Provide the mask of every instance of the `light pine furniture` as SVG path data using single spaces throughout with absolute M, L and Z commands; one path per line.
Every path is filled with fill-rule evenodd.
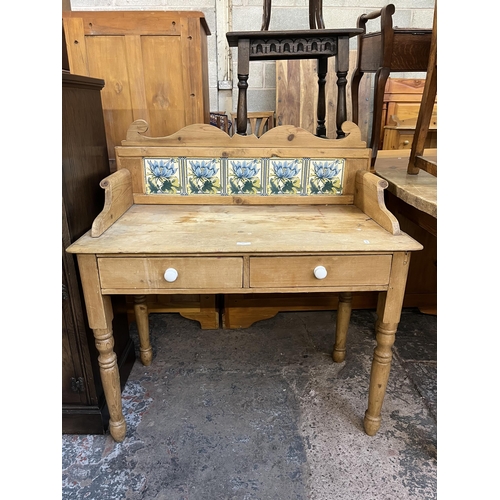
M 73 11 L 63 13 L 63 25 L 71 73 L 102 79 L 106 82 L 102 92 L 102 102 L 111 171 L 115 170 L 115 148 L 126 135 L 129 126 L 135 119 L 145 119 L 149 124 L 151 133 L 157 136 L 169 135 L 188 124 L 210 122 L 207 39 L 210 32 L 203 13 L 195 11 Z
M 306 292 L 340 293 L 333 357 L 334 362 L 344 362 L 352 292 L 369 291 L 378 293 L 376 340 L 364 426 L 368 435 L 375 435 L 381 424 L 381 410 L 390 370 L 393 343 L 400 316 L 411 252 L 421 250 L 422 246 L 400 230 L 397 220 L 385 207 L 382 194 L 387 182 L 369 172 L 371 152 L 360 138 L 359 128 L 349 121 L 343 124 L 344 138 L 333 140 L 320 138 L 294 126 L 275 127 L 261 137 L 236 135 L 231 137 L 211 125 L 190 125 L 169 136 L 158 138 L 145 136 L 149 125 L 140 119 L 132 124 L 122 145 L 116 148 L 117 171 L 100 182 L 105 192 L 104 208 L 93 224 L 91 230 L 68 248 L 68 253 L 77 254 L 89 321 L 94 333 L 105 391 L 111 415 L 110 431 L 115 441 L 123 441 L 126 431 L 119 389 L 119 378 L 113 344 L 111 297 L 116 294 L 134 295 L 142 363 L 148 366 L 152 361 L 147 309 L 144 298 L 149 294 L 225 293 L 230 294 Z
M 63 41 L 68 60 L 68 68 L 72 74 L 94 77 L 103 80 L 104 84 L 101 94 L 102 108 L 110 172 L 116 171 L 115 146 L 120 144 L 132 122 L 137 119 L 144 119 L 148 121 L 151 133 L 157 136 L 168 135 L 191 123 L 210 123 L 209 100 L 207 39 L 210 32 L 203 13 L 195 11 L 63 11 Z M 166 304 L 161 297 L 148 296 L 148 305 L 154 312 L 167 312 L 175 309 L 186 317 L 199 321 L 204 328 L 218 328 L 219 318 L 215 297 L 195 295 L 188 301 L 172 296 Z M 130 303 L 127 308 L 130 318 L 133 308 Z
M 408 79 L 388 78 L 386 86 L 382 112 L 380 150 L 403 149 L 411 149 L 415 133 L 416 125 L 421 105 L 421 101 L 426 79 Z M 437 103 L 435 99 L 425 144 L 426 149 L 437 147 Z

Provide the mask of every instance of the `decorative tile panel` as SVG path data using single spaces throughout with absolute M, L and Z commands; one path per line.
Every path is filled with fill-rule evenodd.
M 263 176 L 262 159 L 251 159 L 245 158 L 241 159 L 231 158 L 227 160 L 228 162 L 228 171 L 227 194 L 232 195 L 254 195 L 263 193 Z
M 304 160 L 295 158 L 289 159 L 277 159 L 273 158 L 269 160 L 268 180 L 267 193 L 270 195 L 295 195 L 300 194 L 303 188 L 302 175 L 304 163 Z
M 194 158 L 188 157 L 186 160 L 186 166 L 188 194 L 222 194 L 221 185 L 221 160 L 218 158 Z
M 173 158 L 144 158 L 145 194 L 192 195 L 202 195 L 206 194 L 228 196 L 241 195 L 264 196 L 301 196 L 342 195 L 345 165 L 345 158 L 237 158 L 177 157 Z
M 323 194 L 332 195 L 341 195 L 343 190 L 343 178 L 345 163 L 345 159 L 310 159 L 309 164 L 309 172 L 307 186 L 307 194 L 312 195 L 319 195 Z
M 148 158 L 144 160 L 145 186 L 145 190 L 146 194 L 180 194 L 182 189 L 181 182 L 181 171 L 179 162 L 179 158 Z

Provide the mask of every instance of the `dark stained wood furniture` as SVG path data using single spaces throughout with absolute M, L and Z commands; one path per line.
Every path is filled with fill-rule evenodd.
M 320 137 L 326 137 L 325 116 L 326 116 L 325 91 L 326 78 L 328 67 L 328 58 L 335 57 L 335 64 L 338 90 L 336 116 L 337 138 L 345 137 L 341 126 L 347 120 L 346 93 L 347 77 L 349 66 L 349 39 L 362 33 L 361 29 L 354 28 L 350 29 L 324 29 L 273 31 L 229 32 L 226 35 L 230 47 L 238 47 L 238 75 L 237 134 L 245 135 L 247 128 L 247 93 L 250 61 L 263 60 L 283 60 L 318 59 L 318 82 L 319 90 L 317 106 L 317 120 L 316 135 Z
M 357 26 L 362 32 L 358 37 L 358 49 L 357 66 L 351 80 L 352 114 L 355 124 L 359 121 L 358 111 L 359 103 L 359 83 L 365 72 L 375 73 L 372 128 L 369 146 L 372 150 L 372 168 L 375 163 L 379 146 L 384 93 L 387 80 L 391 72 L 418 72 L 427 70 L 431 43 L 432 29 L 403 28 L 393 28 L 392 19 L 395 9 L 394 4 L 389 4 L 381 9 L 367 14 L 363 14 L 358 18 Z M 381 27 L 379 32 L 366 33 L 367 21 L 380 18 Z
M 63 250 L 89 230 L 94 219 L 102 209 L 104 197 L 99 185 L 100 180 L 110 172 L 100 92 L 104 85 L 104 80 L 75 75 L 62 71 L 62 318 L 62 433 L 82 434 L 103 434 L 108 427 L 109 412 L 105 399 L 97 360 L 98 354 L 87 319 L 79 274 L 74 256 L 67 253 Z M 115 313 L 113 324 L 115 335 L 115 349 L 122 388 L 126 381 L 135 360 L 134 347 L 129 335 L 128 322 L 125 313 Z M 112 300 L 116 310 L 123 309 L 124 297 L 116 296 Z
M 310 29 L 324 29 L 325 27 L 322 10 L 323 0 L 309 0 L 309 21 Z M 271 16 L 272 0 L 264 0 L 263 7 L 263 19 L 262 23 L 261 30 L 267 31 L 269 27 Z
M 259 137 L 264 133 L 271 129 L 275 126 L 274 111 L 258 111 L 256 112 L 247 112 L 247 118 L 248 122 L 247 133 L 253 134 Z M 234 131 L 237 125 L 237 113 L 231 113 L 231 120 Z M 233 135 L 232 133 L 229 135 Z

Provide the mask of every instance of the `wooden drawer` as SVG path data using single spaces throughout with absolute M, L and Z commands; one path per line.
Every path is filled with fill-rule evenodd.
M 382 149 L 386 150 L 407 149 L 411 149 L 415 132 L 415 129 L 401 129 L 390 127 L 385 127 L 384 132 L 384 137 Z M 437 130 L 430 129 L 425 142 L 425 148 L 437 148 Z
M 243 259 L 239 257 L 229 257 L 225 258 L 211 257 L 173 258 L 99 258 L 99 270 L 102 289 L 191 289 L 214 288 L 242 288 Z M 168 268 L 176 269 L 178 275 L 174 282 L 168 282 L 163 275 Z
M 330 287 L 352 285 L 388 285 L 392 259 L 391 255 L 358 255 L 356 256 L 319 256 L 297 257 L 254 257 L 250 259 L 250 288 L 262 287 L 267 288 L 279 287 L 283 288 L 292 287 Z M 318 266 L 323 266 L 327 272 L 326 278 L 321 279 L 315 277 L 314 270 Z

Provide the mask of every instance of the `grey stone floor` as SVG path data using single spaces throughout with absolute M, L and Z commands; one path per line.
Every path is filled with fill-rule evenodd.
M 64 435 L 62 439 L 62 499 L 220 500 L 233 499 L 396 500 L 437 498 L 437 358 L 437 318 L 412 309 L 404 309 L 399 327 L 390 378 L 382 412 L 382 427 L 375 437 L 364 434 L 362 421 L 366 407 L 371 358 L 375 344 L 373 329 L 375 314 L 372 310 L 353 310 L 349 332 L 346 361 L 336 365 L 331 359 L 336 311 L 286 312 L 242 330 L 202 330 L 198 323 L 174 314 L 151 314 L 150 321 L 154 358 L 151 367 L 144 367 L 137 360 L 123 393 L 124 411 L 128 429 L 124 442 L 117 444 L 108 435 L 91 436 Z M 132 326 L 132 334 L 137 344 L 136 331 Z

